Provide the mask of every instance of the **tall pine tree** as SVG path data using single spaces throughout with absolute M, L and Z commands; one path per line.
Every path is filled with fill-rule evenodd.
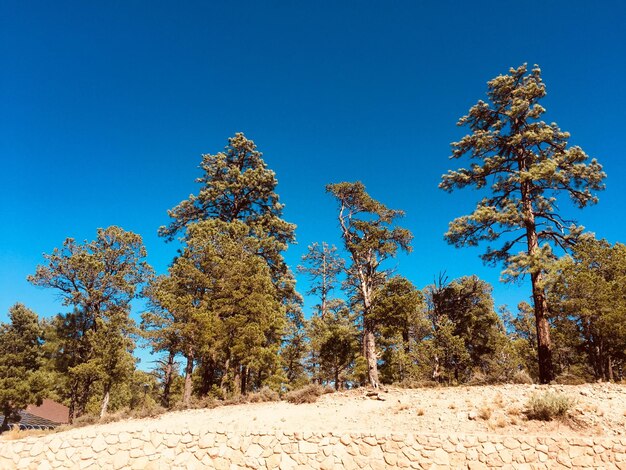
M 546 110 L 538 103 L 547 94 L 538 66 L 528 73 L 526 64 L 488 82 L 488 102 L 480 100 L 458 124 L 469 128 L 471 133 L 452 145 L 452 159 L 467 157 L 473 162 L 467 167 L 447 172 L 439 186 L 446 191 L 472 186 L 489 194 L 480 200 L 472 214 L 453 219 L 445 236 L 448 242 L 458 247 L 502 240 L 499 247 L 488 246 L 481 259 L 492 264 L 503 262 L 505 266 L 504 276 L 511 280 L 530 273 L 537 332 L 540 382 L 547 383 L 554 378 L 547 300 L 544 285 L 546 267 L 555 259 L 554 248 L 567 250 L 574 244 L 582 232 L 582 227 L 563 217 L 556 203 L 565 195 L 578 207 L 582 208 L 597 201 L 594 191 L 603 189 L 604 172 L 595 159 L 591 160 L 579 146 L 568 147 L 569 133 L 563 131 L 554 123 L 548 124 L 540 119 Z M 524 251 L 513 252 L 520 243 Z
M 381 267 L 383 262 L 396 254 L 399 249 L 410 251 L 411 233 L 406 229 L 394 226 L 394 221 L 405 214 L 401 211 L 389 209 L 383 204 L 375 200 L 367 193 L 363 184 L 359 182 L 353 183 L 345 182 L 327 185 L 327 191 L 333 195 L 339 204 L 338 218 L 345 246 L 351 257 L 350 272 L 354 279 L 362 306 L 362 318 L 363 334 L 362 347 L 368 370 L 368 381 L 373 388 L 379 388 L 378 365 L 378 355 L 375 342 L 375 331 L 376 325 L 371 311 L 373 306 L 375 290 L 384 283 L 386 276 Z

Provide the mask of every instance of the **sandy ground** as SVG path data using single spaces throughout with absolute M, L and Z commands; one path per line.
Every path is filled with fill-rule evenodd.
M 365 389 L 328 394 L 321 397 L 317 403 L 297 405 L 281 402 L 223 406 L 218 408 L 173 412 L 151 419 L 122 421 L 98 426 L 100 431 L 109 432 L 141 428 L 171 430 L 199 429 L 205 431 L 309 431 L 402 433 L 447 434 L 522 434 L 557 436 L 613 436 L 626 434 L 626 386 L 613 384 L 594 384 L 578 386 L 555 385 L 551 386 L 515 385 L 410 389 L 388 389 L 377 397 L 368 396 Z M 547 422 L 528 421 L 523 413 L 527 401 L 533 393 L 541 393 L 548 390 L 564 394 L 575 400 L 571 420 Z

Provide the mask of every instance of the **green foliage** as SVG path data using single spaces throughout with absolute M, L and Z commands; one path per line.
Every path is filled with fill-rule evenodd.
M 288 392 L 284 397 L 289 403 L 298 404 L 313 403 L 317 401 L 319 397 L 325 393 L 325 388 L 318 384 L 312 384 L 302 388 Z
M 548 124 L 539 119 L 546 110 L 538 103 L 547 93 L 537 66 L 529 74 L 524 64 L 507 75 L 500 75 L 488 83 L 488 102 L 480 101 L 457 124 L 468 127 L 472 132 L 453 144 L 452 159 L 458 159 L 466 156 L 475 162 L 470 167 L 448 172 L 443 178 L 440 187 L 447 191 L 470 186 L 489 188 L 491 196 L 481 200 L 472 214 L 454 219 L 445 238 L 456 246 L 474 246 L 483 241 L 494 242 L 506 233 L 512 235 L 498 248 L 489 247 L 483 257 L 486 262 L 504 261 L 507 267 L 504 275 L 516 277 L 523 273 L 540 269 L 546 260 L 552 257 L 549 245 L 567 246 L 577 239 L 583 229 L 560 217 L 556 210 L 556 196 L 563 191 L 580 208 L 598 201 L 593 191 L 602 190 L 605 175 L 596 160 L 591 160 L 578 146 L 568 147 L 569 133 L 560 130 L 556 124 Z M 537 234 L 542 245 L 537 253 L 512 253 L 511 249 L 519 242 L 526 243 L 526 231 L 530 223 L 542 227 Z M 525 203 L 529 205 L 533 219 L 529 221 Z
M 523 370 L 535 381 L 539 379 L 539 373 L 536 359 L 538 354 L 537 343 L 537 338 L 534 314 L 532 306 L 525 302 L 521 302 L 518 306 L 518 314 L 514 316 L 504 308 L 502 314 L 508 334 L 510 343 L 515 353 L 517 360 L 515 366 L 519 366 Z
M 281 254 L 295 239 L 295 225 L 288 223 L 282 219 L 283 207 L 275 190 L 277 182 L 274 172 L 269 170 L 254 142 L 246 138 L 243 133 L 238 133 L 233 137 L 228 139 L 228 145 L 222 153 L 203 155 L 200 167 L 204 173 L 195 181 L 202 185 L 197 195 L 192 195 L 167 213 L 173 219 L 169 226 L 162 226 L 158 233 L 171 241 L 177 233 L 184 231 L 191 223 L 212 219 L 228 222 L 240 221 L 249 227 L 251 234 L 259 239 L 257 251 L 267 262 L 271 269 L 273 278 L 277 284 L 286 281 L 281 279 L 289 272 Z
M 203 358 L 210 378 L 206 391 L 218 382 L 225 395 L 243 393 L 268 383 L 279 368 L 278 341 L 285 326 L 285 309 L 278 301 L 269 268 L 262 258 L 257 256 L 259 240 L 251 235 L 250 228 L 241 221 L 225 222 L 218 220 L 207 220 L 190 225 L 187 231 L 185 248 L 172 265 L 168 276 L 157 279 L 151 288 L 152 303 L 156 308 L 144 315 L 144 326 L 154 328 L 150 334 L 158 337 L 191 361 Z M 159 324 L 154 318 L 168 320 Z
M 334 382 L 336 390 L 346 382 L 346 373 L 353 363 L 358 350 L 357 330 L 349 311 L 342 300 L 331 298 L 331 294 L 339 284 L 338 276 L 344 271 L 345 263 L 343 259 L 338 256 L 336 246 L 329 246 L 324 242 L 321 244 L 315 243 L 309 246 L 306 254 L 302 256 L 303 264 L 298 266 L 298 271 L 308 275 L 311 285 L 307 294 L 317 296 L 319 300 L 311 319 L 307 324 L 307 331 L 309 350 L 307 365 L 311 378 L 315 383 Z
M 412 354 L 417 346 L 430 333 L 429 324 L 425 314 L 425 303 L 423 294 L 406 278 L 399 276 L 393 276 L 376 292 L 375 301 L 371 313 L 379 335 L 378 341 L 382 348 L 381 379 L 386 383 L 403 382 L 414 374 L 412 359 Z
M 626 246 L 619 243 L 612 245 L 605 240 L 596 240 L 591 234 L 581 238 L 572 251 L 572 255 L 564 257 L 555 264 L 548 284 L 555 326 L 560 335 L 557 351 L 560 355 L 563 373 L 573 374 L 584 377 L 585 372 L 580 370 L 575 374 L 571 369 L 578 364 L 586 363 L 589 370 L 596 380 L 613 380 L 626 360 L 624 346 L 626 339 Z
M 344 270 L 345 266 L 345 262 L 337 253 L 337 249 L 334 245 L 330 246 L 323 241 L 322 244 L 314 243 L 308 247 L 307 253 L 302 256 L 302 260 L 303 264 L 298 266 L 298 272 L 308 275 L 312 287 L 305 294 L 319 297 L 320 302 L 316 307 L 318 314 L 323 320 L 327 312 L 327 304 L 330 299 L 330 294 L 338 286 L 338 277 Z
M 574 404 L 574 400 L 564 395 L 551 392 L 546 392 L 542 394 L 533 394 L 526 405 L 525 413 L 528 418 L 533 420 L 550 421 L 559 418 L 565 418 Z
M 442 277 L 438 284 L 429 286 L 425 289 L 428 308 L 428 316 L 432 324 L 433 330 L 428 352 L 433 362 L 433 378 L 447 382 L 466 382 L 473 374 L 482 376 L 487 381 L 505 381 L 514 370 L 509 366 L 512 353 L 509 349 L 502 323 L 494 309 L 491 286 L 475 276 L 469 276 L 447 283 Z
M 336 390 L 342 389 L 349 380 L 349 374 L 359 352 L 359 332 L 355 324 L 353 317 L 343 303 L 338 303 L 335 308 L 330 311 L 325 318 L 317 317 L 312 318 L 313 329 L 312 342 L 316 341 L 319 353 L 320 382 L 333 382 Z
M 98 382 L 101 387 L 101 414 L 106 413 L 111 390 L 117 384 L 126 380 L 133 373 L 135 360 L 132 354 L 134 343 L 132 336 L 135 331 L 134 323 L 129 316 L 131 300 L 137 296 L 139 286 L 148 280 L 153 272 L 145 261 L 146 253 L 140 236 L 113 226 L 105 229 L 98 229 L 96 240 L 80 244 L 70 238 L 66 239 L 62 249 L 54 249 L 51 255 L 43 255 L 48 264 L 38 266 L 34 275 L 27 278 L 34 285 L 56 289 L 63 300 L 63 304 L 73 308 L 73 312 L 58 315 L 52 322 L 50 330 L 50 342 L 55 344 L 53 357 L 54 369 L 60 373 L 64 382 L 59 393 L 70 402 L 70 419 L 74 419 L 84 413 Z
M 182 304 L 175 309 L 186 312 L 189 337 L 194 336 L 199 325 L 206 327 L 203 338 L 184 339 L 181 345 L 173 345 L 166 350 L 183 350 L 187 360 L 185 402 L 189 401 L 190 378 L 195 360 L 202 364 L 203 377 L 199 389 L 201 393 L 207 393 L 218 383 L 223 392 L 236 393 L 271 383 L 279 390 L 285 380 L 301 377 L 302 369 L 299 363 L 303 354 L 301 298 L 295 291 L 295 281 L 281 254 L 294 239 L 295 226 L 282 219 L 283 207 L 275 190 L 277 183 L 274 173 L 268 168 L 254 142 L 239 133 L 230 139 L 223 153 L 203 155 L 201 166 L 203 173 L 196 181 L 202 185 L 198 194 L 190 197 L 168 212 L 172 220 L 169 226 L 160 228 L 159 233 L 171 241 L 177 233 L 185 231 L 184 241 L 187 245 L 183 259 L 176 260 L 170 273 L 177 288 L 169 294 L 172 300 L 180 297 Z M 201 266 L 194 266 L 198 257 L 202 257 L 201 248 L 215 242 L 208 233 L 201 234 L 205 222 L 221 223 L 225 235 L 219 242 L 243 270 L 239 272 L 218 261 L 215 273 L 206 262 Z M 225 274 L 230 279 L 220 282 L 225 291 L 217 305 L 202 299 L 197 286 L 208 286 L 215 274 Z M 244 260 L 236 260 L 235 249 L 226 239 L 229 235 L 239 244 L 245 237 Z M 265 274 L 252 256 L 261 259 L 269 270 L 272 289 L 265 282 Z M 159 320 L 146 317 L 146 329 L 159 330 Z M 262 311 L 258 322 L 244 320 L 255 318 L 255 301 Z M 236 283 L 242 280 L 247 284 L 237 291 Z M 232 307 L 238 302 L 244 304 L 240 312 Z M 251 285 L 256 279 L 260 287 L 255 291 Z M 215 258 L 221 256 L 218 249 L 209 256 Z M 162 341 L 169 342 L 176 336 L 166 339 L 166 329 Z M 279 302 L 283 307 L 268 306 L 273 302 Z M 272 318 L 280 311 L 281 319 Z M 245 291 L 251 295 L 241 297 Z M 171 304 L 166 310 L 173 311 Z M 271 302 L 266 295 L 274 297 Z M 250 273 L 252 278 L 243 278 Z
M 42 399 L 46 396 L 47 378 L 42 369 L 43 357 L 42 341 L 43 331 L 36 313 L 18 302 L 8 310 L 9 323 L 0 325 L 0 408 L 3 418 L 0 428 L 0 433 L 8 428 L 8 421 L 17 422 L 20 418 L 18 412 L 30 404 L 40 404 Z

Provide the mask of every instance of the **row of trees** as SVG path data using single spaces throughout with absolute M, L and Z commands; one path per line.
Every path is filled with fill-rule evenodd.
M 95 241 L 80 243 L 68 238 L 61 249 L 55 249 L 29 279 L 32 284 L 57 290 L 69 312 L 44 321 L 18 303 L 10 312 L 10 322 L 0 330 L 0 401 L 5 417 L 47 393 L 69 403 L 72 419 L 155 399 L 167 408 L 179 402 L 188 407 L 194 396 L 234 397 L 267 386 L 280 391 L 312 381 L 340 387 L 426 380 L 448 383 L 509 380 L 522 370 L 544 384 L 564 373 L 610 380 L 621 378 L 626 330 L 626 253 L 623 245 L 598 241 L 556 210 L 563 194 L 580 207 L 597 202 L 594 191 L 602 189 L 603 169 L 578 147 L 567 147 L 568 134 L 539 120 L 545 111 L 537 102 L 546 94 L 539 69 L 521 67 L 488 82 L 488 102 L 479 101 L 459 123 L 471 132 L 453 146 L 453 158 L 470 157 L 471 166 L 444 174 L 440 187 L 447 191 L 474 185 L 484 195 L 472 214 L 452 220 L 445 239 L 457 246 L 489 244 L 483 258 L 488 264 L 504 263 L 504 280 L 516 281 L 528 274 L 532 287 L 532 304 L 521 304 L 516 314 L 495 311 L 490 286 L 473 275 L 448 282 L 444 275 L 422 290 L 388 269 L 387 259 L 411 249 L 412 233 L 396 223 L 405 214 L 371 198 L 362 182 L 330 184 L 325 190 L 337 201 L 337 215 L 344 251 L 322 242 L 311 245 L 297 269 L 311 281 L 308 294 L 319 298 L 310 319 L 305 320 L 294 277 L 282 254 L 295 239 L 295 226 L 283 220 L 275 174 L 268 169 L 254 143 L 241 134 L 232 137 L 224 152 L 202 156 L 201 190 L 170 210 L 171 223 L 158 231 L 168 242 L 178 238 L 182 246 L 165 274 L 157 276 L 148 265 L 141 237 L 115 226 L 99 230 Z M 146 343 L 161 363 L 153 375 L 137 371 L 133 352 L 138 340 Z M 139 326 L 130 318 L 131 304 L 139 296 L 146 302 Z

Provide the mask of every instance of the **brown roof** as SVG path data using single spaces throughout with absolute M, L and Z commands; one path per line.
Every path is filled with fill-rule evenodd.
M 30 414 L 60 424 L 65 424 L 69 422 L 69 408 L 51 399 L 44 399 L 40 406 L 28 405 L 25 411 Z

